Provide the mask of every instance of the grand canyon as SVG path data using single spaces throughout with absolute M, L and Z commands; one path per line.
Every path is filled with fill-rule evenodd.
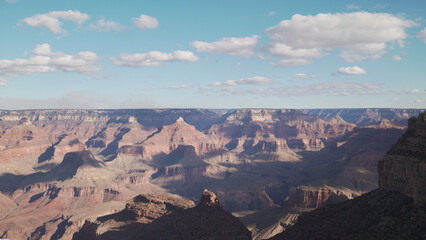
M 387 198 L 386 191 L 397 191 L 415 199 L 417 206 L 424 204 L 424 176 L 425 130 L 423 109 L 237 109 L 233 110 L 185 109 L 127 109 L 121 110 L 0 110 L 0 237 L 12 239 L 147 239 L 267 239 L 273 237 L 277 239 L 306 239 L 313 237 L 297 232 L 305 225 L 317 225 L 316 217 L 329 216 L 325 211 L 337 214 L 337 222 L 346 216 L 338 213 L 352 200 L 359 209 L 362 201 L 373 201 L 368 199 Z M 331 219 L 328 225 L 324 225 L 324 232 L 334 230 Z M 405 157 L 415 155 L 411 163 L 404 163 Z M 312 233 L 323 224 L 306 233 Z

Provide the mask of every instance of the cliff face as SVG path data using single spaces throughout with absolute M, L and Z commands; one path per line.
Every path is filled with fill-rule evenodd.
M 296 188 L 291 190 L 290 195 L 286 203 L 287 204 L 293 207 L 306 208 L 318 208 L 330 204 L 341 202 L 352 198 L 352 193 L 345 193 L 344 191 L 337 189 L 325 185 L 321 187 L 316 187 L 300 186 Z
M 397 191 L 402 193 L 407 196 L 412 197 L 417 205 L 421 205 L 426 203 L 426 120 L 426 113 L 421 113 L 418 118 L 410 118 L 408 122 L 408 128 L 406 132 L 392 147 L 385 157 L 380 161 L 378 166 L 379 176 L 379 188 L 388 191 Z

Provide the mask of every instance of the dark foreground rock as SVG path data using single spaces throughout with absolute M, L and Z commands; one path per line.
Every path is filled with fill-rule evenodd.
M 345 239 L 349 240 L 361 239 L 365 240 L 370 239 L 426 239 L 426 213 L 425 208 L 419 208 L 414 205 L 413 199 L 406 196 L 398 192 L 388 192 L 378 189 L 363 195 L 357 198 L 334 205 L 327 206 L 305 214 L 299 217 L 298 222 L 292 227 L 286 231 L 270 239 L 273 240 L 292 240 L 313 239 L 322 240 Z
M 201 240 L 205 239 L 214 240 L 247 240 L 251 239 L 251 234 L 239 220 L 220 206 L 219 201 L 214 193 L 204 190 L 200 201 L 197 206 L 191 208 L 185 209 L 181 207 L 169 207 L 174 210 L 169 214 L 165 214 L 149 223 L 145 223 L 137 220 L 141 216 L 134 213 L 149 212 L 144 209 L 140 209 L 136 211 L 128 211 L 133 208 L 128 206 L 121 213 L 116 215 L 126 223 L 118 227 L 113 228 L 99 235 L 96 233 L 97 227 L 102 226 L 99 222 L 112 217 L 106 217 L 98 218 L 98 224 L 87 222 L 80 231 L 74 234 L 73 239 L 77 240 L 96 239 L 102 240 L 119 239 L 127 240 L 125 239 L 168 240 Z M 124 212 L 132 212 L 127 217 Z

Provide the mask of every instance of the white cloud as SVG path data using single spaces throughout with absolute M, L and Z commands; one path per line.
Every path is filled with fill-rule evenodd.
M 417 33 L 417 38 L 422 39 L 426 45 L 426 26 L 424 29 Z
M 219 39 L 219 41 L 209 43 L 200 41 L 195 41 L 191 43 L 191 47 L 195 48 L 198 51 L 203 52 L 218 53 L 222 53 L 234 56 L 241 56 L 248 57 L 253 55 L 255 50 L 256 44 L 258 43 L 259 35 L 254 35 L 250 37 L 234 38 L 229 38 L 227 37 Z
M 401 56 L 397 55 L 393 55 L 392 58 L 392 60 L 396 61 L 400 61 L 402 59 Z
M 281 43 L 273 43 L 269 48 L 269 52 L 274 55 L 279 57 L 288 58 L 319 58 L 325 55 L 322 52 L 321 48 L 301 48 L 295 49 L 285 44 Z
M 293 77 L 293 78 L 306 79 L 313 79 L 318 77 L 314 75 L 310 75 L 302 73 L 296 73 L 298 74 L 294 74 Z
M 167 89 L 171 89 L 175 90 L 182 89 L 188 89 L 193 88 L 196 86 L 194 85 L 176 85 L 174 86 L 169 86 L 165 88 Z
M 311 60 L 307 59 L 301 59 L 295 58 L 297 59 L 281 59 L 278 64 L 273 63 L 274 66 L 282 66 L 286 67 L 291 66 L 299 66 L 311 64 L 314 63 Z
M 355 75 L 366 74 L 367 72 L 363 69 L 357 66 L 354 66 L 350 67 L 343 67 L 339 68 L 338 73 L 346 75 Z
M 20 0 L 5 0 L 6 3 L 16 3 Z
M 96 53 L 87 51 L 78 53 L 73 55 L 69 55 L 61 52 L 52 52 L 49 44 L 43 44 L 37 45 L 33 52 L 34 56 L 27 59 L 0 60 L 0 75 L 7 75 L 11 76 L 16 75 L 28 75 L 40 73 L 54 72 L 58 70 L 66 72 L 72 72 L 85 74 L 101 70 L 101 67 L 94 65 L 98 59 Z
M 126 29 L 127 27 L 116 22 L 112 21 L 105 21 L 105 18 L 102 18 L 98 20 L 96 24 L 90 24 L 90 28 L 94 30 L 103 32 L 114 31 L 121 31 Z
M 411 94 L 426 94 L 426 90 L 412 89 L 413 90 L 405 91 L 402 93 Z
M 159 25 L 158 21 L 156 18 L 146 15 L 141 14 L 139 17 L 140 18 L 132 18 L 132 21 L 136 27 L 137 27 L 141 30 L 148 29 L 153 29 L 158 27 Z
M 236 80 L 230 80 L 223 82 L 215 82 L 209 85 L 212 86 L 228 86 L 247 85 L 264 85 L 273 83 L 274 82 L 270 79 L 266 77 L 260 76 L 255 76 L 253 77 Z
M 386 50 L 390 44 L 396 43 L 403 47 L 404 39 L 408 38 L 404 29 L 418 25 L 414 21 L 406 20 L 400 17 L 385 13 L 372 13 L 362 12 L 327 14 L 308 15 L 306 16 L 297 14 L 293 15 L 291 19 L 282 21 L 277 25 L 266 29 L 266 33 L 271 41 L 268 51 L 273 55 L 287 60 L 296 59 L 307 59 L 323 57 L 333 50 L 337 49 L 341 50 L 340 56 L 348 62 L 360 61 L 368 59 L 378 59 Z M 285 62 L 280 65 L 285 65 Z
M 172 53 L 164 53 L 157 51 L 151 51 L 146 53 L 126 54 L 121 54 L 118 59 L 112 58 L 114 65 L 122 66 L 137 67 L 147 67 L 160 66 L 164 62 L 179 61 L 194 62 L 198 61 L 198 57 L 193 54 L 193 52 L 187 51 L 175 51 Z
M 51 52 L 51 48 L 49 44 L 45 43 L 44 44 L 40 44 L 36 46 L 37 47 L 33 50 L 33 54 L 36 55 L 49 55 L 53 52 Z
M 69 11 L 52 11 L 45 14 L 37 14 L 31 17 L 26 18 L 21 21 L 32 27 L 42 27 L 46 28 L 53 33 L 66 33 L 66 31 L 62 29 L 62 24 L 63 24 L 60 20 L 72 21 L 78 24 L 82 24 L 91 18 L 88 15 L 79 11 L 67 10 Z
M 348 3 L 346 9 L 349 10 L 355 9 L 359 9 L 362 8 L 358 5 L 356 5 L 353 3 L 349 4 Z

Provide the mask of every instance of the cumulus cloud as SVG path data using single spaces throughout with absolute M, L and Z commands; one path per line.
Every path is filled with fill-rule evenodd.
M 234 38 L 227 38 L 229 37 L 222 38 L 217 41 L 209 43 L 210 42 L 195 41 L 191 43 L 191 47 L 195 48 L 198 51 L 203 52 L 218 53 L 222 53 L 234 56 L 241 56 L 248 57 L 253 55 L 255 50 L 256 44 L 258 43 L 259 35 L 254 35 L 250 37 Z
M 175 51 L 172 53 L 164 53 L 157 51 L 151 51 L 146 53 L 126 54 L 121 54 L 119 58 L 112 58 L 113 64 L 118 66 L 139 67 L 151 67 L 160 66 L 164 62 L 179 61 L 194 62 L 198 61 L 198 57 L 193 54 L 195 53 L 188 51 Z
M 310 75 L 302 73 L 296 73 L 298 74 L 294 74 L 293 77 L 293 78 L 306 79 L 313 79 L 318 77 L 314 75 Z
M 51 32 L 57 34 L 62 33 L 66 33 L 66 31 L 62 29 L 63 22 L 59 20 L 71 21 L 76 23 L 80 25 L 90 19 L 87 13 L 82 13 L 79 11 L 67 10 L 69 11 L 52 11 L 45 14 L 37 14 L 33 16 L 23 19 L 22 21 L 29 26 L 34 27 L 43 28 L 47 28 Z
M 387 91 L 380 89 L 380 85 L 373 83 L 356 83 L 334 82 L 321 82 L 323 83 L 318 83 L 299 85 L 292 85 L 275 88 L 258 89 L 250 90 L 237 90 L 231 87 L 224 87 L 220 89 L 220 91 L 232 94 L 244 95 L 248 94 L 261 95 L 276 95 L 285 97 L 302 96 L 324 95 L 333 96 L 363 95 L 368 95 L 381 94 Z
M 397 55 L 393 55 L 392 58 L 392 60 L 396 61 L 400 61 L 402 59 L 401 56 Z
M 84 51 L 73 55 L 69 55 L 61 52 L 52 52 L 49 44 L 44 44 L 37 45 L 33 52 L 34 56 L 27 59 L 0 60 L 0 75 L 7 75 L 11 76 L 16 75 L 28 75 L 40 73 L 44 73 L 57 71 L 72 72 L 85 74 L 101 70 L 101 67 L 94 65 L 98 59 L 97 54 L 89 51 Z
M 156 18 L 146 15 L 141 14 L 138 18 L 132 18 L 132 20 L 133 24 L 141 30 L 148 29 L 153 29 L 158 27 L 159 25 L 158 21 Z
M 291 19 L 282 21 L 277 25 L 266 29 L 266 33 L 269 37 L 272 43 L 268 46 L 268 51 L 273 55 L 286 60 L 297 59 L 299 63 L 303 63 L 301 59 L 305 60 L 315 58 L 323 57 L 333 50 L 339 49 L 341 52 L 340 56 L 348 62 L 360 61 L 370 59 L 378 59 L 386 50 L 390 44 L 397 43 L 402 47 L 407 35 L 404 29 L 418 25 L 416 23 L 391 14 L 385 13 L 354 12 L 350 13 L 345 13 L 308 15 L 306 16 L 297 14 L 293 15 Z
M 350 67 L 343 67 L 339 68 L 338 73 L 346 75 L 355 75 L 366 74 L 367 72 L 363 69 L 357 66 L 354 66 Z
M 101 18 L 95 23 L 97 24 L 90 24 L 90 28 L 94 30 L 103 32 L 114 31 L 121 31 L 126 29 L 127 27 L 116 22 L 112 21 L 106 21 L 105 18 Z
M 417 38 L 422 39 L 426 45 L 426 26 L 424 29 L 417 33 Z
M 253 77 L 240 79 L 238 80 L 230 80 L 223 82 L 215 82 L 209 85 L 212 86 L 228 86 L 247 85 L 264 85 L 273 83 L 274 82 L 270 79 L 266 77 L 260 76 L 255 76 Z
M 269 52 L 274 55 L 279 57 L 288 58 L 318 58 L 324 56 L 322 52 L 321 48 L 296 48 L 298 49 L 292 48 L 292 47 L 285 44 L 279 43 L 273 43 L 269 48 Z

